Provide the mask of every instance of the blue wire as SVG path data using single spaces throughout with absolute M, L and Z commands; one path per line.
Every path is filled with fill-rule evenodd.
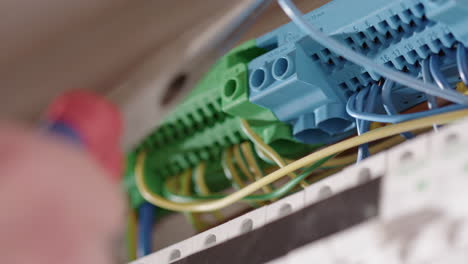
M 370 87 L 370 91 L 368 95 L 366 100 L 367 102 L 365 109 L 366 112 L 371 112 L 375 110 L 376 103 L 380 88 L 377 84 L 375 84 Z M 361 144 L 358 149 L 357 162 L 359 162 L 366 158 L 370 156 L 369 148 L 369 144 Z M 370 128 L 370 122 L 365 120 L 360 120 L 361 126 L 361 133 L 366 133 Z
M 431 83 L 432 81 L 429 64 L 429 59 L 425 59 L 422 64 L 422 77 L 424 82 L 427 83 Z M 428 107 L 429 109 L 438 108 L 437 101 L 436 97 L 428 94 L 425 95 L 427 95 L 428 103 Z
M 358 53 L 335 39 L 320 31 L 320 29 L 310 24 L 308 20 L 290 0 L 278 0 L 278 3 L 284 11 L 298 27 L 312 39 L 319 44 L 340 55 L 351 62 L 371 70 L 388 79 L 390 79 L 399 83 L 403 86 L 434 95 L 456 103 L 468 105 L 468 96 L 462 96 L 457 91 L 451 90 L 442 90 L 432 83 L 425 83 L 417 79 L 412 76 L 395 70 L 385 65 L 379 64 L 372 59 Z
M 440 59 L 438 55 L 435 55 L 431 56 L 429 65 L 430 71 L 434 80 L 441 90 L 448 90 L 452 89 L 450 84 L 444 76 L 441 71 L 440 66 Z
M 363 111 L 364 109 L 364 102 L 367 96 L 368 91 L 369 93 L 369 88 L 366 88 L 357 93 L 356 102 L 356 107 L 359 111 Z M 362 132 L 362 125 L 359 119 L 357 121 L 360 125 L 357 124 L 356 127 L 357 125 L 358 134 L 361 134 Z
M 367 95 L 369 91 L 369 88 L 365 88 L 357 94 L 356 101 L 356 108 L 361 111 L 365 110 L 364 109 L 364 102 L 366 99 Z M 361 144 L 358 148 L 357 162 L 361 161 L 363 159 L 367 156 L 368 156 L 368 147 L 366 151 L 366 146 Z M 365 132 L 365 126 L 364 122 L 368 122 L 367 121 L 363 121 L 359 119 L 356 119 L 356 124 L 358 135 L 360 135 Z
M 151 254 L 153 252 L 152 245 L 152 236 L 153 226 L 155 221 L 156 215 L 156 207 L 148 202 L 144 202 L 140 207 L 138 216 L 139 220 L 138 239 L 138 256 L 141 257 Z
M 431 76 L 429 64 L 429 57 L 422 62 L 422 74 L 423 82 L 427 83 L 431 83 L 433 81 Z M 437 99 L 435 96 L 430 95 L 426 93 L 428 109 L 431 109 L 438 108 Z M 438 131 L 438 127 L 435 123 L 433 126 L 434 131 Z
M 375 84 L 369 89 L 371 89 L 368 97 L 369 98 L 368 103 L 365 110 L 368 112 L 371 112 L 375 110 L 377 99 L 378 93 L 379 95 L 380 87 L 376 84 Z M 369 125 L 370 127 L 370 123 L 369 121 L 364 121 Z
M 392 93 L 392 87 L 393 89 L 395 83 L 392 81 L 387 79 L 384 83 L 382 89 L 382 99 L 385 111 L 386 111 L 388 115 L 397 115 L 398 113 L 397 109 L 393 103 L 391 95 Z M 406 139 L 410 139 L 414 137 L 413 133 L 405 132 L 400 134 L 400 135 Z
M 460 42 L 457 47 L 457 64 L 460 76 L 460 77 L 465 85 L 468 85 L 468 57 L 466 53 L 466 49 Z
M 380 91 L 380 87 L 376 84 L 375 84 L 371 86 L 369 94 L 367 97 L 367 102 L 365 111 L 368 112 L 373 112 L 375 109 L 376 104 L 378 95 Z M 359 162 L 360 161 L 370 156 L 369 148 L 369 144 L 363 144 L 361 153 L 358 151 L 357 161 Z M 370 128 L 370 122 L 365 120 L 361 120 L 362 127 L 361 131 L 362 133 L 366 133 Z
M 371 113 L 359 111 L 355 109 L 356 94 L 353 94 L 349 99 L 346 108 L 348 114 L 354 118 L 375 122 L 388 123 L 398 123 L 406 121 L 425 117 L 433 115 L 445 113 L 464 109 L 468 108 L 468 106 L 464 105 L 450 105 L 445 107 L 414 113 L 406 114 L 388 115 Z

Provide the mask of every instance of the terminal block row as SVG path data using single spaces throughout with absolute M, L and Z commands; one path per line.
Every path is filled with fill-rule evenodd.
M 209 176 L 207 180 L 214 189 L 226 188 L 227 181 L 220 166 L 223 150 L 247 140 L 240 126 L 241 119 L 247 120 L 257 134 L 284 157 L 293 158 L 303 155 L 324 144 L 329 144 L 356 133 L 356 122 L 346 113 L 345 106 L 350 96 L 365 87 L 384 80 L 369 67 L 354 64 L 325 47 L 319 45 L 291 22 L 253 40 L 245 42 L 229 52 L 217 62 L 182 103 L 169 114 L 159 127 L 151 134 L 129 155 L 127 175 L 125 181 L 135 207 L 143 201 L 135 187 L 133 173 L 136 153 L 144 150 L 147 154 L 146 178 L 156 193 L 165 179 L 205 161 L 208 165 Z M 419 78 L 423 61 L 433 54 L 446 55 L 441 57 L 444 65 L 454 65 L 452 48 L 459 43 L 468 44 L 467 16 L 468 2 L 456 0 L 335 0 L 305 15 L 308 22 L 347 46 L 379 63 Z M 392 94 L 394 103 L 398 111 L 403 111 L 426 100 L 425 94 L 397 85 Z M 453 83 L 459 81 L 453 68 L 444 66 L 443 70 Z M 377 112 L 385 113 L 379 99 Z

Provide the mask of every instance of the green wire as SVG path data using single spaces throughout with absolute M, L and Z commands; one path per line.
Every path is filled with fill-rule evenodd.
M 330 159 L 334 157 L 334 155 L 320 160 L 315 163 L 309 167 L 305 169 L 302 173 L 279 188 L 269 193 L 257 195 L 246 196 L 243 200 L 248 201 L 265 201 L 275 199 L 282 197 L 286 195 L 312 172 L 318 168 Z M 218 194 L 214 194 L 207 196 L 194 195 L 190 196 L 181 195 L 172 193 L 164 187 L 164 195 L 169 199 L 173 201 L 180 202 L 191 202 L 201 200 L 211 200 L 224 198 L 227 195 Z

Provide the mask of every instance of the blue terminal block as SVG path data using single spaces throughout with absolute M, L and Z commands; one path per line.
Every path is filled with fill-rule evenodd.
M 278 119 L 292 124 L 294 137 L 302 142 L 311 144 L 322 143 L 329 143 L 345 132 L 353 130 L 354 126 L 353 119 L 347 115 L 345 107 L 347 98 L 344 90 L 334 89 L 333 85 L 326 79 L 327 73 L 319 63 L 311 58 L 300 44 L 289 43 L 270 55 L 253 60 L 249 65 L 249 74 L 250 98 L 251 102 L 270 109 Z
M 270 51 L 251 61 L 248 66 L 249 72 L 249 101 L 272 111 L 278 119 L 292 125 L 295 138 L 304 143 L 330 143 L 353 133 L 355 127 L 354 120 L 347 115 L 344 108 L 347 98 L 356 91 L 382 79 L 370 69 L 350 62 L 315 42 L 291 22 L 256 39 L 257 46 Z M 457 23 L 465 21 L 467 16 L 451 10 L 456 6 L 466 8 L 466 1 L 456 0 L 441 1 L 435 0 L 335 0 L 305 15 L 306 19 L 323 32 L 379 63 L 414 76 L 420 77 L 422 61 L 430 56 L 441 52 L 450 53 L 450 49 L 459 41 L 466 45 L 464 28 L 460 29 Z M 393 95 L 398 112 L 425 101 L 425 95 L 405 87 L 395 87 Z M 436 4 L 446 8 L 440 9 L 433 8 Z
M 466 45 L 468 42 L 468 26 L 467 28 L 468 20 L 468 1 L 464 0 L 425 0 L 426 10 L 428 18 L 437 21 L 446 25 L 457 39 L 461 42 Z

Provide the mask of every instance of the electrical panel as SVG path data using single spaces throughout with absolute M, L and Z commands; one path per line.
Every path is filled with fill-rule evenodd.
M 306 263 L 307 253 L 326 264 L 338 259 L 366 260 L 362 264 L 388 260 L 375 252 L 381 250 L 397 263 L 404 261 L 396 252 L 396 245 L 391 248 L 374 244 L 383 231 L 376 227 L 398 216 L 425 209 L 430 204 L 449 210 L 458 210 L 452 196 L 440 200 L 434 199 L 438 194 L 454 192 L 463 193 L 459 186 L 466 171 L 463 130 L 467 123 L 447 128 L 441 126 L 466 116 L 466 106 L 438 98 L 431 93 L 429 85 L 437 86 L 440 94 L 449 93 L 464 98 L 468 93 L 468 58 L 465 47 L 468 43 L 468 2 L 457 0 L 438 1 L 434 0 L 335 0 L 302 16 L 304 21 L 352 52 L 365 56 L 374 63 L 405 74 L 414 81 L 429 86 L 427 92 L 415 89 L 381 73 L 372 65 L 354 63 L 340 50 L 323 45 L 296 20 L 235 47 L 218 60 L 188 95 L 164 120 L 159 127 L 128 155 L 128 166 L 124 182 L 132 208 L 137 209 L 149 201 L 164 209 L 187 212 L 193 221 L 199 221 L 197 214 L 204 212 L 220 216 L 216 202 L 231 201 L 225 190 L 236 190 L 231 197 L 252 187 L 248 195 L 238 196 L 252 208 L 250 212 L 133 263 L 137 264 L 170 263 L 217 263 L 216 258 L 225 258 L 222 263 Z M 351 241 L 362 232 L 363 245 L 368 245 L 371 252 L 342 257 L 357 247 Z M 436 175 L 449 167 L 454 177 L 453 181 L 444 182 Z M 291 178 L 286 182 L 278 182 L 281 172 Z M 215 210 L 203 210 L 203 202 L 209 203 Z M 444 141 L 454 135 L 455 145 Z M 431 129 L 445 132 L 425 134 Z M 335 248 L 349 247 L 340 253 Z M 322 228 L 314 229 L 313 222 Z M 285 6 L 289 0 L 280 0 Z M 194 203 L 193 211 L 187 210 Z
M 307 263 L 312 260 L 322 263 L 335 263 L 340 260 L 346 263 L 421 263 L 417 261 L 438 261 L 446 258 L 455 261 L 449 263 L 465 263 L 467 241 L 465 224 L 468 219 L 468 212 L 463 204 L 468 199 L 464 188 L 468 171 L 467 147 L 468 139 L 462 134 L 468 127 L 468 120 L 446 128 L 439 132 L 421 136 L 384 153 L 371 157 L 360 164 L 350 167 L 303 190 L 269 205 L 257 209 L 228 222 L 134 262 L 131 264 L 182 263 L 291 263 Z M 425 249 L 430 241 L 436 243 L 435 248 Z M 284 206 L 290 206 L 291 210 L 285 212 Z M 455 233 L 449 233 L 453 227 Z

